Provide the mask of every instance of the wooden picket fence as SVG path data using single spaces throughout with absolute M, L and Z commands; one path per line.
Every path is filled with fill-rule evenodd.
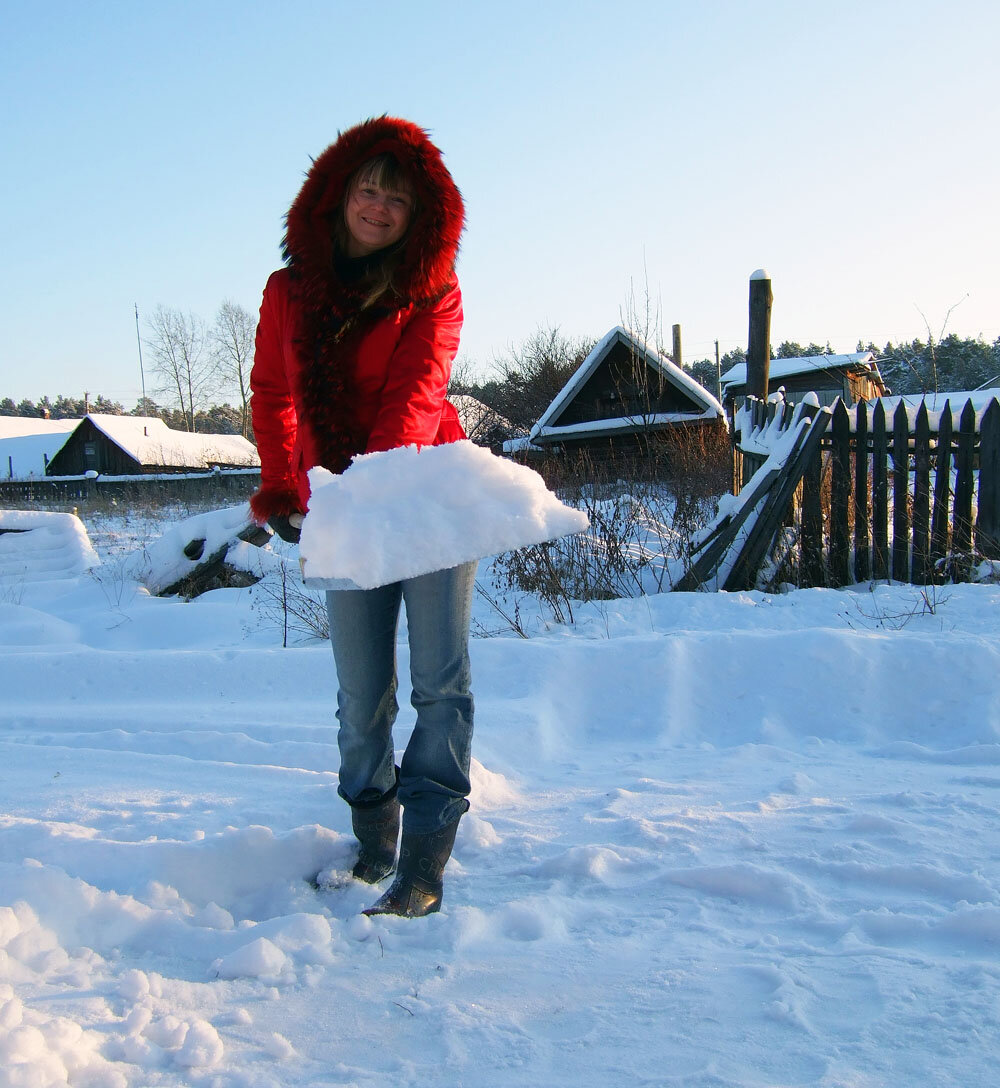
M 716 521 L 693 557 L 686 588 L 711 584 L 728 589 L 752 587 L 764 559 L 794 558 L 798 585 L 841 586 L 874 579 L 922 583 L 970 580 L 981 561 L 1000 559 L 1000 404 L 995 397 L 979 412 L 970 399 L 956 412 L 947 400 L 940 410 L 928 409 L 926 399 L 914 410 L 901 401 L 890 415 L 881 401 L 849 407 L 839 400 L 832 409 L 790 405 L 778 399 L 766 403 L 750 399 L 737 417 L 736 476 L 740 505 Z M 795 444 L 781 443 L 782 435 L 794 425 L 797 429 Z M 752 484 L 752 494 L 742 494 Z

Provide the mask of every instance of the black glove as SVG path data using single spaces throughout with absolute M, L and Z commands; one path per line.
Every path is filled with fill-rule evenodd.
M 283 541 L 293 544 L 299 543 L 301 526 L 304 515 L 298 514 L 291 515 L 274 515 L 268 519 L 268 525 Z

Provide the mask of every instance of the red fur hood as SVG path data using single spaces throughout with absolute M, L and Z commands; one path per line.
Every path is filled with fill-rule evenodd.
M 404 301 L 420 306 L 438 297 L 454 281 L 454 266 L 464 225 L 464 202 L 438 150 L 425 131 L 407 120 L 386 116 L 370 119 L 341 133 L 336 141 L 316 159 L 286 217 L 287 229 L 283 244 L 284 258 L 295 276 L 306 280 L 327 278 L 333 258 L 330 218 L 342 203 L 348 181 L 357 169 L 377 155 L 392 153 L 412 179 L 418 200 L 418 211 L 408 231 L 402 263 L 394 276 L 396 288 Z

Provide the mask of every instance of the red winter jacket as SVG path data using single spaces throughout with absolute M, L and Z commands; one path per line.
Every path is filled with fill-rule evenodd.
M 253 425 L 262 465 L 262 487 L 250 498 L 253 514 L 261 523 L 271 516 L 307 510 L 309 494 L 307 469 L 319 465 L 341 472 L 352 454 L 381 451 L 406 445 L 435 445 L 465 438 L 456 409 L 444 398 L 463 320 L 461 293 L 453 268 L 465 215 L 460 195 L 428 135 L 408 122 L 383 116 L 348 130 L 316 160 L 288 215 L 284 249 L 288 267 L 271 274 L 264 291 L 251 380 Z M 391 307 L 361 312 L 335 274 L 329 220 L 339 210 L 349 178 L 361 165 L 387 150 L 397 157 L 413 180 L 418 206 L 403 243 L 403 260 L 394 277 L 396 290 Z M 351 335 L 329 334 L 347 320 Z

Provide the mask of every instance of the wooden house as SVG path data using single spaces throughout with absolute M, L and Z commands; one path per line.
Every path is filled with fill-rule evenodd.
M 213 469 L 257 467 L 260 463 L 256 448 L 246 439 L 238 435 L 204 434 L 173 431 L 160 418 L 91 414 L 82 419 L 60 448 L 49 461 L 47 474 L 51 476 L 80 476 L 92 471 L 104 476 L 140 475 L 164 473 L 204 472 Z
M 848 406 L 880 397 L 887 392 L 872 351 L 847 354 L 829 354 L 771 360 L 769 366 L 768 394 L 783 388 L 787 402 L 798 403 L 806 393 L 815 393 L 821 405 L 830 406 L 840 397 Z M 723 403 L 730 418 L 747 394 L 746 363 L 741 363 L 726 371 L 721 377 Z
M 529 433 L 529 445 L 511 453 L 523 458 L 530 449 L 569 452 L 584 451 L 598 457 L 619 453 L 644 455 L 652 437 L 680 429 L 707 426 L 725 429 L 724 411 L 720 403 L 686 372 L 620 325 L 610 331 L 592 350 Z

